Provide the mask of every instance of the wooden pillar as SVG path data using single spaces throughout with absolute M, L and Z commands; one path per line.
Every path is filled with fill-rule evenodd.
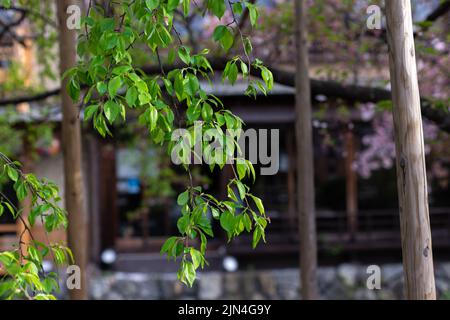
M 397 179 L 402 242 L 403 262 L 405 281 L 405 294 L 407 299 L 436 299 L 431 235 L 428 202 L 427 181 L 419 89 L 417 76 L 411 5 L 409 0 L 386 1 L 387 27 L 387 35 L 389 46 L 390 70 L 392 93 L 396 151 Z
M 317 276 L 317 253 L 316 232 L 315 209 L 314 170 L 313 156 L 314 156 L 312 129 L 312 120 L 311 91 L 309 77 L 309 66 L 306 24 L 306 6 L 304 0 L 295 0 L 296 14 L 296 31 L 295 35 L 296 43 L 296 130 L 297 152 L 298 200 L 300 244 L 301 291 L 303 300 L 318 299 Z
M 140 213 L 141 219 L 141 223 L 142 237 L 141 235 L 142 242 L 142 246 L 145 250 L 149 245 L 149 240 L 150 234 L 149 230 L 150 224 L 150 201 L 145 201 L 145 207 L 142 208 Z
M 346 187 L 346 206 L 347 218 L 348 230 L 350 235 L 350 239 L 354 240 L 356 235 L 358 224 L 357 218 L 358 208 L 358 180 L 357 174 L 353 167 L 355 159 L 355 139 L 353 129 L 349 123 L 344 134 L 345 146 L 345 165 Z
M 118 230 L 118 223 L 119 219 L 118 215 L 117 196 L 116 160 L 116 151 L 114 145 L 108 142 L 103 142 L 101 147 L 100 156 L 100 198 L 101 230 L 101 249 L 102 251 L 109 248 L 114 248 Z
M 101 206 L 100 201 L 100 165 L 101 167 L 100 158 L 100 144 L 96 134 L 92 135 L 88 135 L 86 141 L 88 177 L 86 177 L 88 182 L 88 194 L 90 195 L 88 198 L 89 226 L 90 260 L 95 263 L 100 263 L 101 249 L 100 232 L 101 234 L 101 223 L 100 210 Z
M 17 232 L 19 237 L 20 243 L 20 252 L 22 253 L 22 257 L 28 255 L 28 247 L 30 243 L 31 239 L 31 235 L 27 229 L 32 227 L 28 223 L 28 217 L 31 211 L 32 207 L 32 195 L 29 193 L 26 198 L 21 201 L 19 205 L 21 210 L 21 219 L 17 219 Z M 29 140 L 29 135 L 27 129 L 25 125 L 22 142 L 23 148 L 21 160 L 22 166 L 22 170 L 25 174 L 28 173 L 33 172 L 33 158 L 32 160 L 33 152 L 33 147 Z
M 62 83 L 61 97 L 62 101 L 62 133 L 64 164 L 65 206 L 68 213 L 68 245 L 73 252 L 75 262 L 81 270 L 80 289 L 75 289 L 69 290 L 70 298 L 74 300 L 82 300 L 87 299 L 88 293 L 86 277 L 88 258 L 88 245 L 87 241 L 88 237 L 87 218 L 84 203 L 83 193 L 84 193 L 83 181 L 81 127 L 78 115 L 80 110 L 73 102 L 65 89 L 67 85 L 67 77 Z M 61 75 L 67 70 L 76 65 L 77 56 L 76 52 L 77 38 L 77 31 L 68 29 L 66 23 L 68 16 L 66 12 L 68 6 L 73 5 L 80 5 L 80 2 L 76 0 L 55 0 L 56 4 L 59 27 L 59 45 L 60 69 Z
M 294 133 L 288 129 L 286 133 L 288 160 L 287 185 L 288 189 L 288 217 L 287 221 L 289 225 L 288 229 L 291 235 L 297 230 L 295 223 L 295 217 L 297 204 L 296 201 L 296 194 L 295 179 L 296 167 L 295 140 Z

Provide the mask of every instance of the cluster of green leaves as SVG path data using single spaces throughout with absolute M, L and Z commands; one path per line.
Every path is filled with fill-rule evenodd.
M 169 238 L 162 247 L 161 254 L 167 254 L 168 258 L 181 259 L 181 263 L 178 275 L 179 279 L 188 286 L 192 286 L 196 276 L 196 271 L 199 267 L 203 268 L 207 263 L 205 255 L 207 244 L 207 236 L 213 237 L 212 219 L 218 220 L 223 230 L 227 233 L 229 241 L 245 232 L 253 232 L 252 245 L 254 249 L 262 238 L 265 243 L 265 229 L 269 221 L 266 215 L 262 200 L 249 192 L 249 187 L 242 182 L 248 175 L 254 176 L 254 169 L 250 162 L 243 160 L 237 165 L 239 174 L 237 178 L 231 180 L 227 186 L 228 196 L 226 200 L 220 201 L 210 194 L 203 192 L 202 187 L 190 187 L 178 196 L 177 202 L 181 209 L 182 214 L 176 223 L 181 236 Z
M 248 65 L 238 56 L 231 60 L 227 63 L 222 76 L 224 82 L 226 78 L 232 84 L 234 84 L 238 78 L 239 74 L 239 68 L 243 79 L 248 79 L 248 86 L 245 92 L 246 95 L 255 97 L 259 91 L 266 95 L 268 91 L 272 90 L 274 81 L 272 72 L 265 66 L 263 64 L 261 60 L 257 59 L 252 63 Z M 254 69 L 259 71 L 263 82 L 256 79 L 250 79 L 250 66 Z
M 93 126 L 102 136 L 111 135 L 111 127 L 117 123 L 126 121 L 127 109 L 139 113 L 139 123 L 147 127 L 154 144 L 167 144 L 170 155 L 176 146 L 171 140 L 175 122 L 184 123 L 189 134 L 188 144 L 193 145 L 196 140 L 195 123 L 200 121 L 202 125 L 202 134 L 211 128 L 220 134 L 216 139 L 227 146 L 218 156 L 223 161 L 211 161 L 211 171 L 217 164 L 221 169 L 227 161 L 234 158 L 238 146 L 235 139 L 223 139 L 227 130 L 237 130 L 242 128 L 242 121 L 225 108 L 219 98 L 202 89 L 201 80 L 210 81 L 213 70 L 207 56 L 210 50 L 206 49 L 196 53 L 182 43 L 182 35 L 176 30 L 175 11 L 179 9 L 187 17 L 192 7 L 200 5 L 189 0 L 135 0 L 113 4 L 114 16 L 107 16 L 102 7 L 93 5 L 82 22 L 84 34 L 80 35 L 78 43 L 79 64 L 65 73 L 68 93 L 75 102 L 80 100 L 82 88 L 87 88 L 82 102 L 87 106 L 84 111 L 84 119 L 93 122 Z M 231 238 L 246 230 L 254 232 L 254 246 L 263 238 L 267 222 L 261 200 L 249 193 L 249 188 L 241 181 L 249 173 L 255 174 L 251 163 L 242 159 L 237 165 L 238 176 L 230 182 L 229 189 L 238 188 L 240 201 L 234 193 L 229 193 L 229 200 L 220 202 L 210 195 L 202 193 L 201 188 L 192 186 L 177 199 L 182 208 L 182 215 L 177 225 L 182 236 L 170 238 L 163 247 L 162 252 L 181 260 L 179 279 L 190 286 L 194 282 L 196 269 L 205 265 L 206 236 L 213 236 L 210 220 L 206 217 L 209 211 L 218 220 Z M 260 60 L 250 58 L 252 49 L 250 39 L 241 34 L 243 56 L 236 56 L 227 64 L 223 77 L 234 85 L 239 75 L 248 80 L 247 95 L 256 95 L 257 89 L 265 93 L 273 87 L 273 76 Z M 201 11 L 221 18 L 227 10 L 232 10 L 233 17 L 242 13 L 244 7 L 248 8 L 252 25 L 257 23 L 258 14 L 256 6 L 246 1 L 207 0 L 202 5 Z M 160 62 L 161 73 L 155 75 L 147 74 L 135 64 L 131 50 L 137 43 L 146 45 L 150 50 L 150 54 Z M 234 44 L 233 29 L 229 24 L 216 27 L 213 37 L 227 52 Z M 163 71 L 161 52 L 167 52 L 167 61 L 171 64 L 178 58 L 183 67 Z M 250 68 L 260 70 L 263 83 L 250 79 Z M 201 245 L 198 249 L 189 245 L 189 240 L 199 237 Z M 210 154 L 210 145 L 206 143 L 201 146 L 206 154 Z M 180 118 L 179 107 L 185 107 L 184 118 Z M 196 154 L 184 154 L 186 163 Z M 250 205 L 247 199 L 252 199 L 254 205 Z M 186 170 L 190 171 L 190 166 L 186 165 Z M 252 209 L 256 205 L 258 212 Z
M 22 201 L 29 196 L 31 200 L 31 211 L 28 217 L 28 221 L 22 217 L 22 209 L 14 206 L 13 202 L 0 192 L 0 215 L 9 214 L 23 226 L 23 231 L 19 236 L 19 244 L 15 250 L 0 252 L 0 267 L 5 273 L 0 283 L 0 297 L 4 299 L 23 298 L 42 300 L 55 299 L 53 293 L 59 290 L 58 277 L 55 272 L 44 272 L 43 265 L 43 259 L 52 259 L 58 266 L 69 262 L 73 263 L 73 257 L 69 248 L 58 244 L 45 244 L 34 239 L 31 230 L 38 218 L 47 233 L 67 226 L 67 219 L 65 211 L 57 205 L 59 201 L 58 188 L 53 182 L 43 179 L 38 179 L 34 174 L 24 174 L 20 169 L 20 163 L 11 161 L 4 155 L 0 154 L 3 164 L 1 168 L 1 176 L 13 182 L 17 200 Z M 27 233 L 31 238 L 30 244 L 25 242 L 22 237 Z

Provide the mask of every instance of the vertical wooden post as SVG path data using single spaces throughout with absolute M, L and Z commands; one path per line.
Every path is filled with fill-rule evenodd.
M 100 217 L 101 231 L 100 235 L 101 239 L 101 250 L 114 248 L 116 240 L 118 234 L 119 220 L 117 198 L 118 200 L 117 191 L 116 152 L 115 145 L 108 141 L 102 141 L 100 148 Z
M 90 196 L 88 197 L 89 227 L 88 231 L 89 235 L 90 261 L 94 263 L 100 263 L 101 251 L 101 241 L 100 237 L 101 233 L 101 218 L 100 189 L 100 144 L 97 139 L 97 137 L 93 135 L 89 135 L 85 140 L 87 147 L 88 162 L 87 169 L 89 170 L 87 174 L 88 192 Z
M 78 300 L 87 299 L 88 294 L 86 276 L 88 255 L 87 244 L 88 233 L 87 230 L 87 219 L 84 205 L 83 192 L 82 151 L 81 133 L 80 122 L 78 117 L 79 111 L 77 107 L 72 101 L 65 89 L 67 84 L 67 79 L 61 82 L 63 90 L 61 91 L 63 120 L 62 118 L 62 129 L 63 151 L 64 156 L 65 204 L 68 215 L 68 245 L 72 249 L 76 264 L 81 269 L 80 289 L 69 290 L 70 298 Z M 69 30 L 66 23 L 67 15 L 66 10 L 69 5 L 81 5 L 77 0 L 56 0 L 56 5 L 60 31 L 59 38 L 60 66 L 61 75 L 67 70 L 76 64 L 76 54 L 77 30 Z
M 298 181 L 298 204 L 299 216 L 300 250 L 301 289 L 302 299 L 318 299 L 317 276 L 317 255 L 315 209 L 314 175 L 313 154 L 311 95 L 309 76 L 309 68 L 306 25 L 305 0 L 295 0 L 296 16 L 296 28 L 295 32 L 296 46 L 296 131 L 298 163 L 297 167 Z
M 357 222 L 358 202 L 357 195 L 358 191 L 357 186 L 357 175 L 353 167 L 355 159 L 355 140 L 351 125 L 349 126 L 344 134 L 345 144 L 345 162 L 346 184 L 346 206 L 347 216 L 348 230 L 350 234 L 350 239 L 354 240 L 356 235 L 358 220 Z
M 288 165 L 287 181 L 288 189 L 288 217 L 287 221 L 288 225 L 287 230 L 289 230 L 289 236 L 295 236 L 297 232 L 295 221 L 296 209 L 296 194 L 295 185 L 296 177 L 295 173 L 296 171 L 295 164 L 296 166 L 295 141 L 295 137 L 293 131 L 288 131 L 286 134 L 287 138 L 286 145 L 287 143 Z
M 396 0 L 394 1 L 386 1 L 387 31 L 389 47 L 393 110 L 395 132 L 397 175 L 403 258 L 403 263 L 405 278 L 405 294 L 407 299 L 436 299 L 431 236 L 428 201 L 423 132 L 420 105 L 420 99 L 417 76 L 411 7 L 410 0 Z
M 31 241 L 31 235 L 28 229 L 32 227 L 28 224 L 28 217 L 31 212 L 32 206 L 32 195 L 28 194 L 26 198 L 22 200 L 20 204 L 19 204 L 22 211 L 21 215 L 22 219 L 17 219 L 17 229 L 20 242 L 19 246 L 22 257 L 28 254 L 28 248 Z M 26 125 L 23 134 L 22 144 L 23 148 L 21 163 L 22 161 L 22 170 L 25 174 L 28 173 L 33 172 L 33 161 L 32 157 L 33 153 L 33 147 L 29 139 L 29 132 Z

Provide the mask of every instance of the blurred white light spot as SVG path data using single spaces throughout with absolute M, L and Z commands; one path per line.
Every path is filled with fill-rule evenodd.
M 53 265 L 50 261 L 44 260 L 42 263 L 42 267 L 44 271 L 44 272 L 48 272 L 52 271 L 53 267 Z
M 327 99 L 328 98 L 324 95 L 316 95 L 315 98 L 318 102 L 325 102 Z
M 106 250 L 102 252 L 101 257 L 102 262 L 106 264 L 111 264 L 115 262 L 117 257 L 116 253 L 114 250 L 110 249 L 106 249 Z
M 238 270 L 238 263 L 237 259 L 231 256 L 228 256 L 223 259 L 223 268 L 228 272 L 234 272 Z

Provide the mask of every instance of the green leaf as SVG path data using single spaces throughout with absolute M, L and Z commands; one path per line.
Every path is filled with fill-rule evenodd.
M 229 80 L 232 85 L 236 82 L 238 73 L 238 68 L 236 64 L 234 63 L 232 63 L 229 68 L 228 73 L 228 78 Z
M 83 114 L 84 118 L 84 121 L 87 121 L 93 117 L 93 116 L 97 111 L 99 106 L 97 105 L 93 105 L 86 107 Z
M 7 165 L 6 168 L 7 174 L 10 179 L 15 182 L 18 180 L 19 175 L 18 171 L 14 169 L 14 168 L 9 165 Z
M 246 55 L 249 56 L 250 56 L 251 53 L 253 49 L 250 38 L 248 37 L 244 37 L 244 50 Z
M 115 76 L 108 84 L 108 92 L 111 98 L 114 98 L 116 95 L 122 84 L 122 80 L 120 76 Z
M 196 270 L 201 264 L 202 266 L 203 262 L 203 257 L 200 251 L 196 250 L 195 248 L 191 247 L 190 249 L 190 253 L 193 265 Z
M 115 24 L 115 20 L 112 18 L 105 18 L 100 21 L 100 28 L 101 32 L 112 31 L 114 30 Z
M 176 243 L 178 238 L 179 237 L 170 237 L 170 238 L 166 240 L 161 249 L 160 253 L 161 255 L 165 253 L 169 253 Z
M 150 95 L 148 93 L 144 92 L 140 94 L 139 95 L 138 97 L 140 105 L 144 105 L 148 104 L 151 100 Z
M 188 228 L 190 224 L 190 218 L 189 214 L 186 214 L 184 215 L 178 219 L 177 223 L 177 227 L 180 233 L 184 235 L 188 230 Z
M 178 100 L 181 101 L 183 100 L 184 96 L 184 81 L 183 77 L 180 72 L 175 78 L 174 85 L 175 92 Z
M 227 211 L 226 211 L 224 212 L 223 212 L 220 218 L 220 224 L 223 229 L 228 233 L 230 239 L 234 231 L 235 223 L 235 217 L 231 212 Z
M 127 91 L 126 97 L 126 101 L 127 103 L 130 107 L 134 107 L 135 106 L 138 95 L 138 93 L 135 87 L 130 87 Z
M 189 121 L 192 122 L 196 121 L 200 116 L 201 112 L 201 108 L 199 104 L 193 104 L 188 107 L 187 112 L 186 114 Z
M 24 182 L 19 180 L 20 181 L 17 181 L 15 186 L 16 192 L 17 197 L 19 201 L 23 201 L 27 196 L 28 195 L 28 191 L 25 183 Z
M 158 117 L 158 112 L 156 108 L 152 105 L 150 105 L 149 111 L 149 118 L 150 122 L 149 125 L 150 131 L 153 131 L 155 128 L 157 123 Z
M 229 185 L 227 189 L 228 195 L 228 197 L 233 200 L 233 201 L 238 202 L 238 200 L 233 190 Z
M 210 220 L 206 217 L 205 216 L 201 216 L 200 220 L 198 223 L 199 228 L 205 233 L 209 236 L 212 237 L 214 236 Z
M 79 100 L 80 92 L 80 87 L 79 83 L 72 78 L 68 83 L 67 86 L 67 90 L 69 95 L 73 101 L 77 101 Z
M 187 86 L 186 84 L 187 93 L 191 96 L 195 96 L 199 88 L 200 87 L 199 82 L 196 76 L 192 74 L 188 74 L 187 77 Z
M 227 27 L 226 30 L 224 33 L 224 34 L 219 41 L 219 42 L 226 52 L 227 51 L 232 47 L 232 46 L 234 42 L 234 37 L 230 30 Z
M 105 82 L 98 82 L 96 86 L 99 93 L 101 95 L 105 94 L 107 90 L 107 86 Z
M 116 102 L 112 100 L 109 100 L 105 103 L 104 108 L 104 112 L 107 119 L 111 124 L 115 121 L 118 115 L 121 110 L 121 107 Z
M 150 11 L 152 11 L 157 8 L 159 4 L 159 0 L 145 0 L 145 3 L 147 7 Z
M 182 5 L 183 3 L 183 13 L 185 17 L 189 14 L 190 4 L 190 0 L 183 0 Z
M 209 104 L 205 102 L 203 105 L 202 112 L 202 118 L 206 121 L 210 121 L 212 118 L 214 113 L 213 108 Z
M 229 28 L 223 25 L 218 25 L 215 29 L 213 33 L 213 38 L 215 41 L 220 43 L 223 48 L 227 51 L 230 49 L 233 44 L 234 40 L 234 37 Z
M 243 75 L 246 76 L 248 75 L 248 68 L 247 64 L 242 61 L 241 60 L 240 67 L 241 65 L 241 70 Z
M 210 11 L 216 16 L 220 19 L 224 14 L 226 10 L 225 0 L 208 0 L 207 6 Z
M 261 199 L 253 195 L 250 195 L 251 199 L 252 198 L 256 205 L 258 209 L 261 214 L 265 214 L 265 210 Z
M 216 208 L 212 207 L 211 206 L 211 211 L 212 215 L 215 219 L 219 219 L 220 217 L 220 213 Z
M 257 23 L 258 17 L 258 12 L 256 6 L 251 4 L 248 4 L 247 7 L 249 11 L 250 21 L 252 26 L 255 27 Z
M 226 112 L 224 115 L 225 120 L 227 128 L 228 129 L 234 129 L 236 124 L 234 116 L 233 117 L 230 113 Z
M 261 229 L 258 225 L 253 232 L 253 236 L 252 245 L 253 249 L 255 249 L 259 242 L 261 238 L 264 231 L 265 230 L 261 230 Z
M 232 8 L 233 12 L 238 15 L 242 14 L 243 10 L 243 8 L 241 2 L 238 1 L 238 2 L 233 3 Z
M 177 203 L 178 205 L 182 206 L 188 203 L 189 199 L 189 190 L 186 190 L 186 191 L 180 194 L 177 199 Z
M 244 184 L 241 181 L 237 180 L 236 180 L 236 184 L 239 192 L 240 197 L 243 201 L 245 198 L 246 192 Z
M 190 54 L 190 50 L 186 47 L 181 45 L 178 51 L 178 55 L 183 62 L 188 65 L 190 64 L 191 59 Z
M 188 287 L 192 287 L 196 277 L 196 273 L 194 265 L 190 262 L 186 261 L 184 265 L 184 276 L 187 282 Z
M 7 207 L 9 211 L 12 215 L 13 217 L 15 216 L 15 212 L 13 208 L 10 203 L 7 202 L 3 202 L 3 204 Z
M 122 75 L 128 72 L 131 68 L 129 65 L 121 65 L 123 66 L 119 66 L 115 67 L 112 71 L 112 74 L 118 76 Z
M 236 165 L 238 173 L 238 176 L 241 181 L 244 177 L 245 178 L 247 171 L 247 165 L 246 163 L 241 161 L 237 161 Z
M 244 226 L 248 233 L 249 232 L 250 232 L 252 228 L 252 223 L 250 218 L 248 214 L 246 213 L 244 213 L 243 216 L 243 220 Z
M 168 3 L 167 8 L 170 12 L 171 11 L 177 8 L 180 2 L 180 0 L 168 0 Z
M 224 35 L 227 30 L 227 27 L 223 25 L 217 25 L 213 33 L 213 38 L 216 42 L 220 40 Z
M 205 254 L 206 250 L 207 241 L 206 236 L 202 233 L 200 233 L 201 243 L 200 250 L 203 255 Z
M 261 75 L 269 91 L 270 90 L 273 88 L 273 76 L 272 72 L 268 69 L 264 67 L 263 66 L 261 73 Z

